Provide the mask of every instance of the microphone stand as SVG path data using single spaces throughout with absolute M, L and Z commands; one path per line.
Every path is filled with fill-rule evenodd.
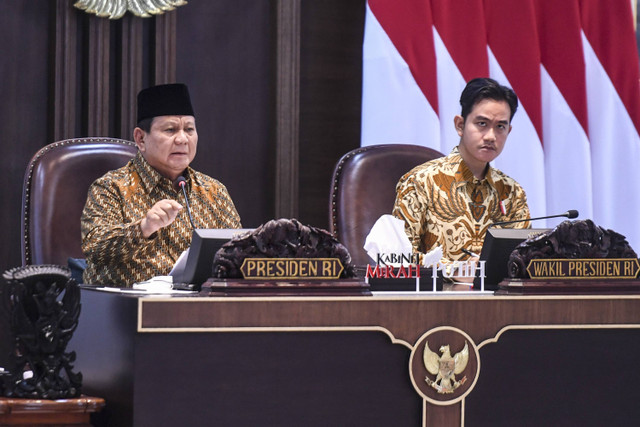
M 196 228 L 194 224 L 192 216 L 190 210 L 190 206 L 187 193 L 186 190 L 186 180 L 183 176 L 179 176 L 181 177 L 178 177 L 177 182 L 178 186 L 182 189 L 183 194 L 185 198 L 187 211 L 190 222 L 193 229 L 195 230 Z
M 515 223 L 528 221 L 532 221 L 545 219 L 549 219 L 559 217 L 566 217 L 572 219 L 578 217 L 579 213 L 577 210 L 570 210 L 562 214 L 548 216 L 533 218 L 524 219 L 508 221 L 498 222 L 491 224 L 490 227 Z

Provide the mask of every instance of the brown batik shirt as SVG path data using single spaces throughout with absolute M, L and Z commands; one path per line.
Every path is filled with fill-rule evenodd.
M 90 188 L 81 218 L 82 248 L 88 264 L 83 277 L 84 283 L 108 286 L 129 287 L 134 283 L 146 280 L 159 275 L 167 275 L 182 252 L 188 248 L 191 241 L 192 229 L 182 191 L 174 189 L 171 180 L 163 177 L 138 153 L 126 166 L 106 174 L 94 182 Z M 195 228 L 241 228 L 239 216 L 225 186 L 216 180 L 188 167 L 183 175 L 187 180 L 186 187 Z M 163 199 L 172 199 L 184 206 L 173 223 L 159 230 L 146 240 L 143 236 L 139 224 L 147 212 L 156 202 Z
M 487 229 L 493 222 L 527 219 L 530 215 L 524 190 L 517 182 L 500 171 L 489 166 L 485 178 L 481 180 L 475 178 L 455 147 L 448 156 L 430 161 L 416 167 L 402 177 L 396 187 L 396 199 L 393 211 L 394 216 L 405 221 L 405 230 L 412 244 L 414 251 L 425 253 L 438 246 L 442 246 L 444 262 L 468 259 L 468 255 L 464 254 L 462 248 L 480 254 Z M 515 228 L 529 228 L 529 221 L 504 226 Z

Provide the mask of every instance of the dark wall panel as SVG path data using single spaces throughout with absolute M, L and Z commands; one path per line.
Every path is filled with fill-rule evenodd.
M 301 21 L 301 48 L 300 119 L 299 218 L 302 222 L 329 229 L 329 192 L 333 168 L 342 155 L 360 145 L 360 126 L 362 71 L 362 46 L 364 26 L 365 0 L 331 0 L 327 1 L 303 1 Z
M 2 99 L 0 103 L 0 183 L 2 206 L 0 210 L 0 224 L 2 224 L 2 245 L 0 245 L 0 271 L 21 265 L 20 244 L 20 219 L 22 188 L 22 182 L 26 166 L 32 155 L 42 146 L 47 143 L 47 124 L 49 40 L 48 31 L 50 23 L 48 15 L 53 2 L 37 2 L 25 0 L 19 1 L 0 1 L 0 39 L 2 43 L 2 59 L 0 63 L 0 91 Z
M 177 80 L 189 84 L 196 114 L 199 137 L 198 153 L 193 167 L 223 182 L 227 187 L 236 205 L 245 227 L 254 227 L 274 217 L 273 203 L 274 185 L 271 169 L 274 162 L 273 129 L 273 80 L 270 59 L 272 51 L 271 26 L 271 3 L 263 0 L 219 0 L 214 2 L 192 2 L 178 9 L 177 30 Z

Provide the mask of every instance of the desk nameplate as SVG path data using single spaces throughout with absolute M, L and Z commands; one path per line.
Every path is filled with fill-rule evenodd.
M 527 266 L 527 272 L 531 279 L 544 280 L 554 279 L 567 280 L 608 280 L 606 281 L 625 279 L 631 280 L 636 279 L 640 271 L 640 263 L 638 259 L 634 258 L 590 258 L 588 259 L 532 259 Z

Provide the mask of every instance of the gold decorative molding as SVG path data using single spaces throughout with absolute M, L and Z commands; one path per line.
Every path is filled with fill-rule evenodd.
M 119 19 L 128 11 L 139 17 L 149 17 L 162 14 L 167 11 L 173 10 L 177 7 L 188 3 L 184 0 L 78 0 L 73 6 L 88 13 L 94 14 L 99 17 L 103 17 L 111 19 Z
M 474 340 L 464 330 L 451 326 L 438 326 L 424 333 L 412 347 L 409 364 L 409 375 L 414 388 L 423 399 L 433 405 L 440 406 L 447 406 L 461 402 L 473 389 L 479 377 L 480 367 L 480 356 Z M 443 354 L 440 356 L 429 348 L 429 342 Z M 451 348 L 460 349 L 453 357 L 450 353 Z M 454 375 L 463 375 L 458 380 Z
M 466 341 L 463 349 L 452 357 L 450 353 L 450 344 L 442 345 L 438 350 L 443 354 L 440 356 L 429 348 L 428 340 L 425 342 L 423 358 L 425 367 L 430 374 L 436 376 L 435 381 L 428 376 L 425 377 L 425 382 L 440 394 L 453 393 L 458 387 L 466 382 L 467 378 L 466 375 L 457 381 L 455 375 L 462 374 L 468 364 L 469 356 L 468 344 Z

